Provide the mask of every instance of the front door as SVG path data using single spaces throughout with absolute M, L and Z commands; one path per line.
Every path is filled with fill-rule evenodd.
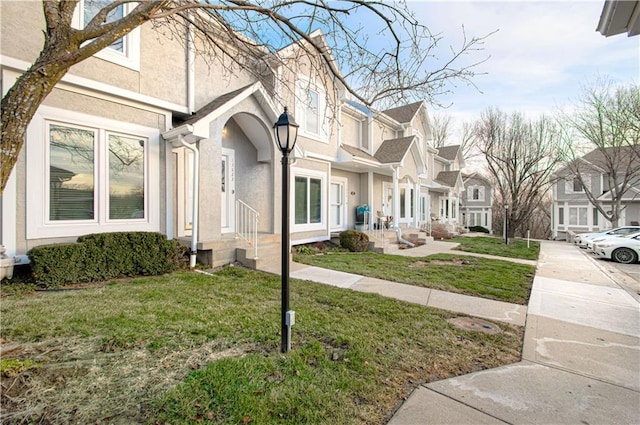
M 222 151 L 221 176 L 221 232 L 225 233 L 235 232 L 235 169 L 234 150 L 223 148 Z

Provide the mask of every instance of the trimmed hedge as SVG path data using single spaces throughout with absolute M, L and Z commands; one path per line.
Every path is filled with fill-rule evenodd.
M 354 230 L 347 230 L 340 233 L 340 246 L 353 252 L 363 252 L 368 250 L 369 242 L 368 235 L 360 231 Z
M 488 229 L 482 226 L 472 226 L 468 228 L 470 232 L 480 232 L 489 234 L 490 232 Z
M 39 246 L 32 249 L 26 254 L 30 257 L 32 274 L 35 283 L 47 287 L 54 287 L 66 284 L 107 280 L 120 277 L 164 274 L 180 268 L 184 261 L 185 248 L 173 240 L 168 240 L 164 234 L 153 232 L 116 232 L 81 236 L 76 244 L 60 244 Z

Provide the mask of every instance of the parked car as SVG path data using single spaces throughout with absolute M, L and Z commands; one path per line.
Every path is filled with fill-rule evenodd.
M 589 233 L 584 233 L 576 235 L 573 242 L 582 248 L 586 248 L 587 242 L 588 240 L 602 237 L 611 236 L 622 235 L 622 236 L 638 232 L 640 232 L 640 226 L 623 226 L 603 232 Z
M 626 264 L 637 263 L 640 256 L 640 233 L 636 233 L 631 235 L 623 237 L 606 239 L 599 242 L 595 243 L 593 250 L 596 255 L 601 258 L 611 259 L 617 262 Z
M 595 249 L 596 245 L 605 241 L 616 240 L 622 238 L 631 238 L 637 236 L 635 235 L 640 235 L 640 232 L 636 232 L 631 234 L 623 235 L 608 235 L 591 239 L 587 239 L 586 244 L 586 249 L 592 253 L 596 255 Z

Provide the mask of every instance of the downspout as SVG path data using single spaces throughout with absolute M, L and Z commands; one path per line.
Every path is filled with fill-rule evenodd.
M 199 194 L 199 151 L 195 146 L 195 144 L 189 144 L 184 140 L 184 136 L 180 135 L 179 140 L 181 145 L 193 152 L 194 158 L 193 181 L 192 212 L 192 231 L 191 240 L 190 263 L 190 268 L 194 268 L 196 264 L 198 231 L 198 216 Z
M 195 113 L 195 51 L 194 40 L 195 34 L 194 29 L 191 23 L 188 23 L 187 28 L 187 103 L 188 113 L 191 114 Z
M 399 226 L 400 209 L 399 200 L 399 191 L 398 166 L 393 166 L 393 202 L 394 224 L 394 229 L 396 233 L 397 239 L 398 242 L 414 247 L 414 244 L 402 238 L 402 232 Z

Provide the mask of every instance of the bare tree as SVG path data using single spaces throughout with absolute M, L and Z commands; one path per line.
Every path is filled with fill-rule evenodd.
M 475 125 L 473 122 L 465 121 L 464 123 L 463 121 L 460 131 L 459 145 L 460 144 L 464 159 L 467 160 L 479 154 L 478 153 L 476 148 L 475 137 Z
M 489 172 L 494 182 L 497 201 L 494 205 L 502 210 L 508 205 L 509 236 L 524 236 L 536 212 L 540 208 L 552 182 L 552 176 L 561 158 L 561 146 L 557 141 L 557 130 L 553 121 L 545 117 L 532 121 L 527 121 L 522 114 L 515 112 L 510 115 L 492 108 L 483 112 L 475 128 L 475 134 L 479 149 L 485 158 Z
M 564 139 L 568 146 L 565 178 L 571 180 L 576 179 L 589 201 L 613 226 L 617 228 L 624 207 L 623 198 L 634 199 L 639 194 L 631 188 L 640 189 L 640 85 L 616 86 L 609 81 L 601 80 L 583 90 L 583 94 L 572 113 L 563 113 L 561 117 Z M 585 156 L 580 156 L 574 142 L 578 140 L 586 142 L 584 146 L 591 150 Z M 595 184 L 592 180 L 595 176 L 599 180 Z
M 485 37 L 465 38 L 460 48 L 451 48 L 451 55 L 432 68 L 433 50 L 442 39 L 442 35 L 434 35 L 418 22 L 404 5 L 379 1 L 347 0 L 340 2 L 310 2 L 306 0 L 281 0 L 259 1 L 235 0 L 118 0 L 111 2 L 99 2 L 101 7 L 83 28 L 74 28 L 72 21 L 79 0 L 46 0 L 42 2 L 45 21 L 44 44 L 39 56 L 3 97 L 1 107 L 0 180 L 2 193 L 24 142 L 27 127 L 40 104 L 73 65 L 83 61 L 119 40 L 134 29 L 148 22 L 153 22 L 156 27 L 183 28 L 188 25 L 196 31 L 197 37 L 209 43 L 210 51 L 219 61 L 239 67 L 260 77 L 277 62 L 284 60 L 276 52 L 292 43 L 322 59 L 322 64 L 356 99 L 367 105 L 415 97 L 435 101 L 438 94 L 447 92 L 447 81 L 457 79 L 471 84 L 474 65 L 455 67 L 460 57 L 480 48 Z M 352 27 L 345 23 L 354 21 L 347 18 L 357 12 L 368 27 L 375 23 L 391 43 L 381 50 L 370 49 L 364 26 Z M 308 35 L 314 27 L 322 27 L 331 46 L 319 43 Z M 135 5 L 131 12 L 119 18 L 112 13 L 128 3 Z
M 434 114 L 431 119 L 431 123 L 433 139 L 433 147 L 438 149 L 447 145 L 451 137 L 452 125 L 452 119 L 450 115 L 446 114 Z

